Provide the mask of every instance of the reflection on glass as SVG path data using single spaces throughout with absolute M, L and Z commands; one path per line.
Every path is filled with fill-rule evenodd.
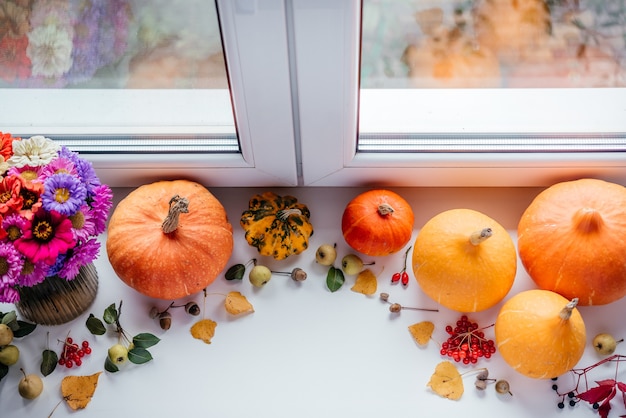
M 227 88 L 227 79 L 215 4 L 206 0 L 0 0 L 0 87 L 37 88 L 178 88 Z
M 624 87 L 626 83 L 626 0 L 363 0 L 362 17 L 361 88 L 488 88 L 513 87 Z

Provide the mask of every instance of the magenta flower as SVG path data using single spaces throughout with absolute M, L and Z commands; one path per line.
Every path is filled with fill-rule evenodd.
M 18 251 L 10 243 L 4 242 L 0 242 L 0 287 L 7 286 L 12 286 L 16 284 L 24 263 Z
M 35 285 L 43 282 L 46 278 L 50 269 L 50 266 L 44 262 L 39 262 L 35 264 L 31 263 L 30 261 L 26 260 L 24 264 L 24 267 L 20 276 L 19 286 L 31 287 Z
M 15 247 L 30 261 L 35 264 L 42 261 L 50 265 L 55 264 L 57 257 L 75 246 L 76 243 L 72 231 L 72 225 L 70 219 L 55 211 L 51 211 L 39 210 L 32 219 L 30 227 L 24 231 L 24 235 L 14 242 Z
M 80 267 L 94 261 L 98 254 L 100 247 L 100 243 L 95 238 L 87 241 L 76 247 L 70 256 L 65 261 L 62 267 L 58 272 L 58 276 L 71 281 L 78 273 Z

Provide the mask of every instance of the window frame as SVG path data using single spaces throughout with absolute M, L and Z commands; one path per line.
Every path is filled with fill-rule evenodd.
M 557 91 L 543 89 L 513 90 L 413 90 L 411 105 L 415 115 L 423 116 L 417 123 L 406 127 L 407 113 L 396 107 L 385 109 L 378 100 L 363 103 L 369 98 L 359 93 L 359 17 L 362 4 L 360 0 L 320 0 L 313 3 L 307 0 L 293 0 L 294 43 L 297 54 L 298 105 L 300 109 L 300 129 L 304 186 L 366 186 L 370 185 L 413 186 L 545 187 L 559 180 L 591 176 L 618 182 L 626 182 L 626 140 L 621 140 L 621 151 L 601 152 L 561 151 L 557 149 L 549 152 L 387 152 L 366 153 L 357 151 L 359 126 L 367 126 L 368 118 L 388 119 L 394 121 L 393 128 L 385 132 L 409 132 L 419 129 L 419 134 L 450 132 L 450 125 L 455 123 L 456 129 L 450 133 L 491 136 L 495 133 L 510 134 L 533 134 L 538 138 L 554 135 L 588 134 L 590 138 L 597 138 L 609 133 L 624 139 L 626 130 L 626 89 L 561 89 Z M 576 105 L 570 113 L 563 111 L 554 119 L 547 118 L 536 112 L 531 118 L 523 111 L 533 104 L 543 105 L 547 102 Z M 466 115 L 461 107 L 441 113 L 448 98 L 465 96 Z M 604 96 L 612 104 L 604 114 L 598 111 L 597 103 L 605 103 Z M 576 104 L 567 97 L 583 93 L 586 98 Z M 476 119 L 476 109 L 489 104 L 480 121 Z M 330 22 L 324 26 L 318 25 L 319 21 Z M 554 94 L 562 95 L 560 101 L 554 98 Z M 359 114 L 360 107 L 367 110 Z M 319 82 L 321 73 L 324 83 Z

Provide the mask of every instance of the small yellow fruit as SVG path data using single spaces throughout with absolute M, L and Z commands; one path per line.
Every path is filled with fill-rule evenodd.
M 10 345 L 13 340 L 14 336 L 13 332 L 11 328 L 5 324 L 0 324 L 0 347 L 3 346 Z
M 109 348 L 108 352 L 108 356 L 112 363 L 116 365 L 121 365 L 125 363 L 128 359 L 128 349 L 121 344 L 115 344 Z
M 323 244 L 317 249 L 316 254 L 316 262 L 321 265 L 328 266 L 332 265 L 336 261 L 337 253 L 335 245 Z
M 617 341 L 611 334 L 607 333 L 600 333 L 594 337 L 593 342 L 593 346 L 597 353 L 601 355 L 609 355 L 613 354 L 616 349 L 618 343 L 624 341 L 622 340 Z
M 252 285 L 256 287 L 262 287 L 271 280 L 271 271 L 268 267 L 261 265 L 255 265 L 249 274 L 249 279 Z
M 17 362 L 19 358 L 19 349 L 14 345 L 9 345 L 0 347 L 0 363 L 1 363 L 7 366 L 11 366 Z
M 18 392 L 23 398 L 31 400 L 36 398 L 42 393 L 43 389 L 43 381 L 38 375 L 34 374 L 26 374 L 22 368 L 21 370 L 24 375 L 20 381 L 18 385 Z
M 362 271 L 364 264 L 361 258 L 354 254 L 350 254 L 343 257 L 342 262 L 342 269 L 346 275 L 355 275 Z

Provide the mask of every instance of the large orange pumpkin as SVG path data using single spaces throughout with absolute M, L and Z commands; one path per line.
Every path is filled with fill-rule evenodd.
M 514 370 L 528 377 L 542 379 L 558 377 L 574 367 L 583 355 L 586 339 L 586 331 L 583 319 L 576 307 L 577 299 L 570 301 L 557 293 L 539 289 L 534 289 L 518 293 L 505 302 L 496 318 L 495 327 L 495 337 L 497 348 L 503 358 Z
M 568 299 L 579 298 L 579 305 L 601 305 L 615 301 L 626 295 L 626 188 L 620 185 L 596 179 L 583 179 L 575 181 L 562 182 L 549 187 L 538 195 L 523 213 L 518 226 L 518 247 L 520 258 L 527 272 L 540 288 L 555 291 Z
M 513 241 L 507 230 L 497 222 L 481 212 L 469 209 L 453 209 L 440 213 L 429 220 L 420 230 L 413 246 L 412 263 L 414 274 L 421 288 L 431 299 L 452 310 L 463 312 L 475 312 L 487 309 L 498 303 L 507 295 L 513 284 L 516 275 L 517 255 Z
M 347 244 L 360 253 L 372 256 L 385 256 L 396 252 L 403 248 L 409 241 L 413 232 L 414 215 L 411 207 L 407 201 L 395 192 L 381 189 L 373 189 L 360 194 L 350 201 L 345 208 L 342 217 L 342 233 Z
M 203 185 L 186 180 L 153 182 L 135 189 L 117 205 L 109 221 L 106 246 L 109 260 L 116 274 L 128 285 L 143 294 L 155 298 L 171 300 L 194 294 L 212 283 L 228 262 L 233 249 L 232 227 L 228 220 L 224 207 Z

